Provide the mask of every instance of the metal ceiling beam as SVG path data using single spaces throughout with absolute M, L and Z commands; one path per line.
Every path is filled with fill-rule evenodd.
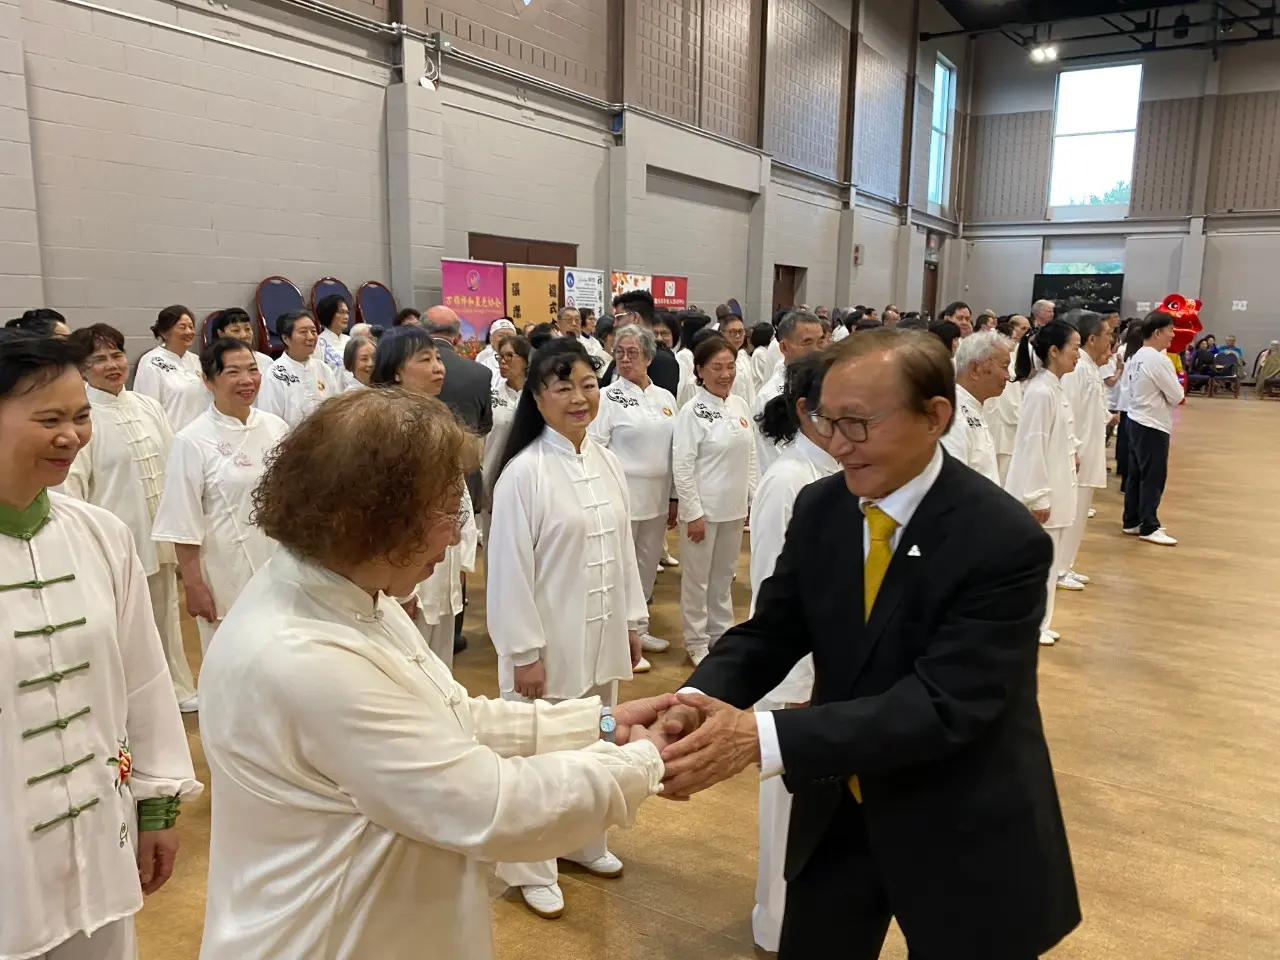
M 1072 17 L 1035 24 L 1012 22 L 998 26 L 971 30 L 962 29 L 940 32 L 921 32 L 919 36 L 920 42 L 964 36 L 972 37 L 1000 33 L 1017 28 L 1049 27 L 1065 23 L 1101 19 L 1097 17 Z M 1152 23 L 1149 11 L 1147 21 L 1141 24 L 1135 23 L 1132 30 L 1122 30 L 1109 34 L 1089 34 L 1076 37 L 1062 38 L 1055 42 L 1062 43 L 1112 38 L 1118 35 L 1134 35 L 1146 33 L 1165 33 L 1184 28 L 1174 23 Z M 1280 17 L 1277 5 L 1274 1 L 1269 8 L 1258 8 L 1256 4 L 1250 4 L 1260 11 L 1256 14 L 1240 15 L 1230 11 L 1231 22 L 1252 25 L 1252 21 L 1269 21 Z M 1186 30 L 1214 26 L 1213 20 L 1198 20 L 1186 25 Z M 1122 14 L 1127 19 L 1133 19 Z
M 1226 47 L 1233 47 L 1242 46 L 1258 42 L 1259 37 L 1248 37 L 1244 38 L 1220 39 L 1178 44 L 1168 46 L 1152 48 L 1152 52 L 1167 53 L 1196 50 L 1214 50 Z M 1086 62 L 1102 59 L 1114 59 L 1117 55 L 1116 51 L 1059 56 L 1055 62 L 1060 63 Z

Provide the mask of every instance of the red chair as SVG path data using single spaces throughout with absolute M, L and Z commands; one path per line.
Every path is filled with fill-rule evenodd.
M 208 346 L 211 342 L 211 329 L 213 324 L 223 311 L 220 309 L 211 312 L 207 315 L 202 324 L 202 346 Z
M 333 277 L 323 277 L 315 282 L 311 290 L 311 309 L 314 314 L 318 302 L 332 295 L 339 295 L 345 300 L 348 306 L 348 320 L 347 327 L 345 332 L 349 332 L 350 328 L 356 321 L 356 304 L 347 286 L 341 281 Z
M 260 349 L 276 358 L 284 352 L 284 345 L 276 330 L 276 320 L 285 313 L 307 308 L 299 288 L 286 278 L 279 276 L 265 278 L 258 286 L 255 297 L 255 305 L 258 317 Z
M 357 322 L 367 323 L 373 326 L 381 326 L 389 330 L 393 325 L 398 311 L 396 302 L 390 290 L 384 285 L 376 281 L 366 281 L 358 290 L 356 296 L 356 313 Z

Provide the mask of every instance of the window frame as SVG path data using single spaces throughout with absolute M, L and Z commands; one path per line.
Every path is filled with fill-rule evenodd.
M 930 122 L 928 181 L 926 203 L 943 210 L 947 209 L 951 183 L 951 159 L 953 146 L 955 102 L 957 82 L 957 68 L 950 60 L 941 54 L 936 54 L 934 64 L 935 87 Z M 939 92 L 936 81 L 940 71 L 946 73 L 946 90 Z M 944 100 L 941 129 L 936 122 L 939 113 L 938 102 L 940 94 Z M 940 154 L 937 146 L 940 139 L 941 143 Z

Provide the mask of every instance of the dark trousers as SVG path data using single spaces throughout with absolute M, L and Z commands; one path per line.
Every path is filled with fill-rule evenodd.
M 1125 478 L 1128 467 L 1128 414 L 1121 411 L 1116 436 L 1116 474 L 1121 478 L 1120 489 L 1121 493 L 1125 492 Z
M 1131 420 L 1127 423 L 1128 445 L 1128 469 L 1126 477 L 1123 524 L 1125 529 L 1139 528 L 1140 534 L 1146 536 L 1161 528 L 1157 515 L 1167 478 L 1170 435 Z

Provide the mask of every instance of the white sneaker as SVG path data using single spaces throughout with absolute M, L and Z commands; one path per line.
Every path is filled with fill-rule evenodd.
M 708 654 L 709 650 L 690 650 L 687 648 L 688 657 L 695 667 L 701 664 Z
M 618 878 L 622 875 L 624 868 L 623 862 L 614 854 L 607 852 L 602 856 L 590 861 L 582 861 L 566 858 L 582 867 L 595 876 L 608 879 Z
M 1055 641 L 1060 639 L 1060 635 L 1056 630 L 1048 629 L 1041 632 L 1047 635 Z
M 546 919 L 554 919 L 562 916 L 565 904 L 562 892 L 558 883 L 547 886 L 538 885 L 524 886 L 520 888 L 522 898 L 531 911 L 540 917 Z
M 1091 582 L 1091 578 L 1085 575 L 1080 574 L 1071 569 L 1067 575 L 1082 584 L 1087 585 Z
M 646 633 L 641 637 L 642 645 L 642 649 L 646 652 L 664 652 L 670 648 L 670 642 L 664 639 L 658 638 Z
M 680 566 L 679 561 L 673 557 L 667 552 L 660 561 L 661 566 L 676 568 Z
M 1096 515 L 1097 511 L 1093 508 L 1090 508 L 1087 515 L 1087 519 L 1093 519 Z
M 1171 546 L 1176 545 L 1178 541 L 1167 533 L 1164 528 L 1160 528 L 1150 534 L 1142 535 L 1139 538 L 1144 541 L 1160 545 Z
M 1075 592 L 1083 591 L 1085 587 L 1083 583 L 1073 578 L 1069 574 L 1065 574 L 1057 580 L 1057 588 Z
M 198 699 L 198 695 L 194 695 L 186 699 L 179 701 L 178 705 L 181 713 L 197 713 L 199 709 Z
M 1045 631 L 1040 633 L 1039 643 L 1043 646 L 1052 646 L 1056 644 L 1057 636 L 1050 631 Z
M 1123 534 L 1128 535 L 1136 536 L 1140 535 L 1141 531 L 1140 527 L 1134 527 L 1130 528 L 1123 528 Z
M 632 669 L 634 674 L 646 673 L 651 670 L 651 665 L 649 661 L 642 656 L 636 665 L 634 665 Z

